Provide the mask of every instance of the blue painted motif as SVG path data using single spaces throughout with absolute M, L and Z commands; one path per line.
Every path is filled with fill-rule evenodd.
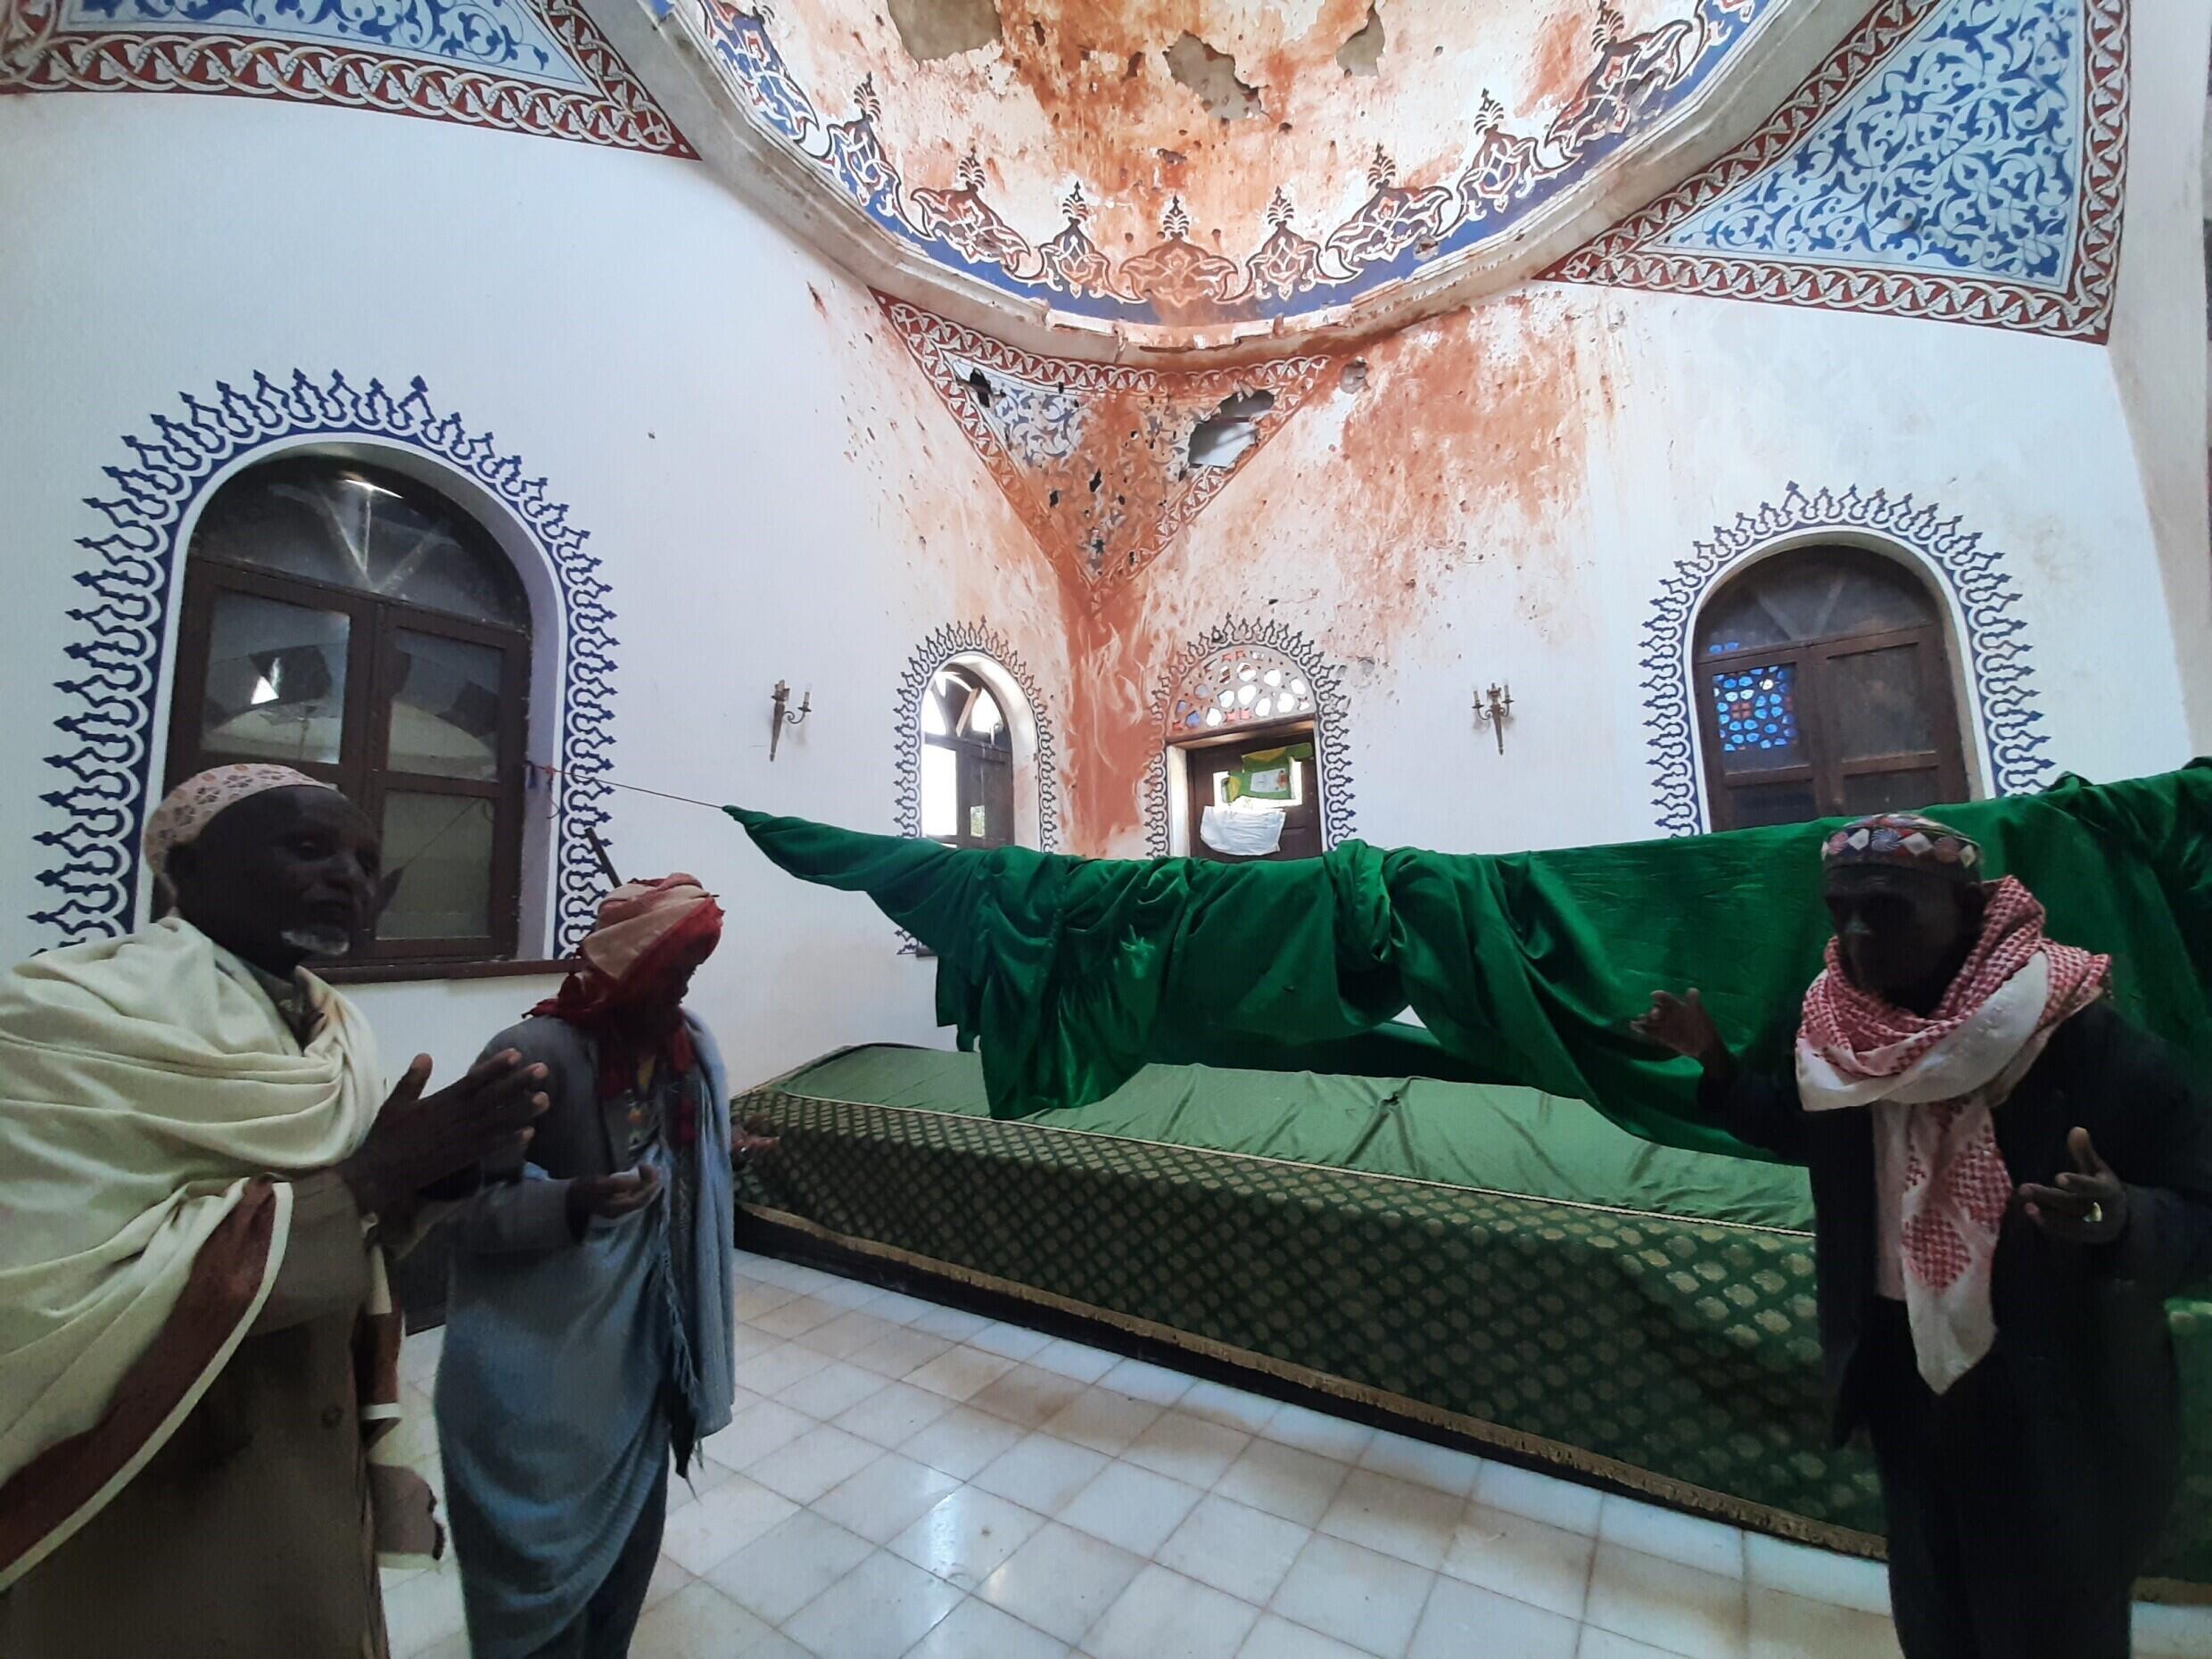
M 1664 579 L 1643 631 L 1642 681 L 1658 828 L 1671 836 L 1702 833 L 1706 826 L 1692 711 L 1690 635 L 1700 600 L 1746 554 L 1813 531 L 1858 532 L 1911 551 L 1935 571 L 1957 604 L 1970 681 L 1973 721 L 1979 725 L 1989 778 L 2000 796 L 2042 788 L 2051 776 L 2023 623 L 2012 611 L 2019 598 L 1999 552 L 1938 509 L 1879 491 L 1806 493 L 1792 482 L 1783 499 L 1721 527 Z
M 1006 450 L 1027 465 L 1036 466 L 1069 458 L 1079 447 L 1085 425 L 1083 400 L 1069 389 L 1016 378 L 1003 369 L 950 357 L 947 361 L 958 381 L 969 390 L 984 418 Z
M 322 384 L 296 369 L 287 384 L 258 374 L 245 391 L 219 381 L 213 399 L 183 394 L 184 417 L 151 416 L 152 436 L 125 436 L 133 462 L 104 468 L 112 495 L 86 499 L 108 529 L 77 544 L 89 557 L 73 578 L 88 598 L 65 615 L 74 629 L 62 654 L 77 667 L 57 684 L 70 707 L 54 723 L 62 745 L 45 763 L 63 776 L 61 787 L 40 796 L 61 821 L 34 836 L 43 866 L 36 879 L 53 899 L 29 918 L 61 945 L 126 933 L 135 923 L 143 819 L 150 805 L 156 711 L 183 525 L 209 482 L 235 459 L 288 439 L 369 438 L 415 447 L 472 477 L 500 500 L 543 554 L 558 586 L 564 671 L 557 743 L 554 948 L 565 954 L 590 925 L 603 885 L 585 830 L 606 825 L 612 727 L 613 615 L 598 559 L 585 551 L 585 538 L 516 456 L 500 453 L 491 433 L 471 433 L 456 414 L 436 412 L 419 377 L 396 400 L 376 380 L 358 390 L 335 372 Z
M 555 38 L 528 0 L 64 0 L 63 27 L 78 33 L 128 29 L 241 33 L 259 37 L 373 47 L 584 89 L 597 86 Z
M 1085 228 L 1090 210 L 1078 186 L 1065 202 L 1066 224 L 1047 240 L 1034 243 L 984 199 L 986 171 L 978 157 L 963 157 L 951 188 L 911 186 L 884 150 L 876 131 L 879 99 L 870 81 L 854 90 L 852 116 L 832 123 L 794 76 L 771 35 L 772 18 L 760 0 L 704 0 L 704 43 L 740 105 L 758 127 L 796 147 L 843 188 L 878 226 L 945 268 L 1065 313 L 1141 323 L 1280 317 L 1340 305 L 1503 238 L 1696 93 L 1779 0 L 1693 0 L 1681 15 L 1632 35 L 1617 6 L 1599 0 L 1591 42 L 1594 63 L 1564 108 L 1536 134 L 1506 132 L 1504 109 L 1485 92 L 1475 108 L 1465 163 L 1459 173 L 1418 187 L 1397 185 L 1394 162 L 1379 150 L 1369 165 L 1367 200 L 1317 240 L 1295 231 L 1292 204 L 1279 190 L 1267 214 L 1267 235 L 1242 264 L 1213 250 L 1214 235 L 1194 238 L 1181 203 L 1170 205 L 1156 244 L 1117 260 L 1098 249 Z
M 1674 227 L 1656 245 L 1717 254 L 1979 276 L 2057 290 L 2069 281 L 2083 159 L 2085 34 L 2081 0 L 1944 0 L 1854 91 L 1826 113 L 1781 159 Z

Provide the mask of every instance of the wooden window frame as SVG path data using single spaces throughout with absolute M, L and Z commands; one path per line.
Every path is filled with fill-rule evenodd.
M 208 767 L 257 758 L 208 747 L 202 723 L 216 595 L 234 592 L 347 615 L 349 625 L 340 755 L 337 763 L 301 763 L 297 770 L 341 788 L 381 830 L 386 794 L 394 790 L 489 800 L 493 813 L 489 933 L 485 936 L 420 939 L 358 938 L 343 966 L 344 978 L 376 978 L 377 969 L 510 962 L 519 949 L 524 782 L 532 640 L 528 630 L 468 620 L 394 598 L 219 558 L 187 555 L 165 772 L 169 787 Z M 389 766 L 390 707 L 400 679 L 398 634 L 421 632 L 495 649 L 501 656 L 496 777 L 489 781 L 395 771 Z
M 1852 777 L 1934 770 L 1938 774 L 1939 799 L 1928 805 L 1965 800 L 1969 785 L 1945 630 L 1937 622 L 1912 627 L 1697 656 L 1692 685 L 1706 758 L 1706 795 L 1715 830 L 1737 829 L 1736 796 L 1746 788 L 1795 784 L 1811 786 L 1817 817 L 1844 816 L 1843 786 Z M 1935 747 L 1845 761 L 1832 756 L 1824 710 L 1828 700 L 1829 666 L 1835 660 L 1902 647 L 1914 648 L 1923 703 L 1930 710 Z M 1798 764 L 1729 772 L 1724 767 L 1725 755 L 1711 686 L 1713 675 L 1745 667 L 1795 666 L 1799 683 L 1794 711 L 1807 761 Z
M 970 683 L 999 709 L 1005 745 L 959 734 L 968 711 L 945 709 L 952 730 L 945 734 L 920 733 L 922 746 L 947 750 L 955 755 L 955 834 L 924 838 L 947 846 L 971 849 L 995 849 L 1016 845 L 1011 714 L 1004 697 L 978 671 L 953 661 L 933 673 L 924 697 L 937 697 L 937 680 L 947 672 Z M 1004 834 L 973 837 L 968 830 L 973 807 L 983 805 L 989 821 L 993 781 L 1003 807 Z M 924 786 L 917 763 L 917 799 Z M 995 781 L 986 778 L 991 771 L 1001 774 Z
M 1168 739 L 1168 749 L 1181 752 L 1184 758 L 1186 856 L 1202 861 L 1234 864 L 1291 861 L 1310 855 L 1283 850 L 1253 858 L 1228 856 L 1206 846 L 1199 831 L 1206 805 L 1195 785 L 1193 755 L 1231 748 L 1261 751 L 1308 742 L 1315 747 L 1312 758 L 1300 763 L 1308 769 L 1309 787 L 1301 809 L 1310 814 L 1319 851 L 1326 852 L 1325 821 L 1322 813 L 1322 791 L 1325 786 L 1322 774 L 1317 717 L 1308 714 L 1284 720 L 1250 722 Z

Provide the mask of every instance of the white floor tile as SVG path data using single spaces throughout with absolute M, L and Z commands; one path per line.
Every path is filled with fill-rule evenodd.
M 1257 1605 L 1265 1605 L 1272 1598 L 1312 1535 L 1308 1529 L 1216 1494 L 1203 1498 L 1157 1554 L 1162 1564 Z
M 784 1286 L 741 1281 L 732 1300 L 732 1315 L 739 1324 L 748 1324 L 794 1300 L 797 1293 Z
M 889 1380 L 878 1374 L 840 1360 L 833 1360 L 821 1370 L 790 1385 L 777 1397 L 780 1402 L 821 1421 L 830 1421 L 889 1386 Z
M 1120 1362 L 1120 1357 L 1065 1338 L 1049 1343 L 1030 1358 L 1028 1363 L 1070 1378 L 1087 1386 L 1099 1381 Z
M 702 1456 L 693 1460 L 690 1469 L 685 1475 L 678 1476 L 672 1472 L 667 1500 L 667 1513 L 673 1514 L 735 1477 L 736 1472 L 710 1458 Z
M 974 1477 L 976 1485 L 1044 1515 L 1055 1516 L 1087 1485 L 1103 1471 L 1109 1461 L 1101 1453 L 1036 1432 L 1000 1456 Z
M 1085 1394 L 1085 1385 L 1068 1376 L 1028 1364 L 1018 1363 L 968 1399 L 970 1407 L 1004 1418 L 1029 1430 L 1039 1429 Z
M 1746 1593 L 1742 1580 L 1713 1574 L 1602 1541 L 1597 1548 L 1584 1622 L 1699 1659 L 1745 1659 L 1746 1649 Z
M 1116 1462 L 1110 1463 L 1056 1515 L 1064 1523 L 1145 1558 L 1151 1558 L 1182 1523 L 1204 1494 L 1200 1490 L 1139 1466 Z
M 687 1586 L 641 1618 L 631 1645 L 630 1659 L 810 1659 L 805 1651 L 703 1581 Z
M 1889 1619 L 1755 1587 L 1750 1590 L 1748 1651 L 1752 1659 L 1900 1659 L 1901 1651 Z
M 815 1514 L 878 1545 L 886 1544 L 962 1483 L 954 1477 L 897 1453 L 887 1453 L 813 1503 Z
M 1234 1659 L 1259 1617 L 1259 1610 L 1161 1566 L 1145 1566 L 1085 1639 L 1085 1651 L 1101 1659 Z
M 808 1511 L 800 1511 L 732 1556 L 706 1576 L 715 1588 L 771 1625 L 781 1625 L 873 1553 L 874 1544 Z
M 2212 1606 L 2138 1604 L 2134 1614 L 2133 1643 L 2141 1659 L 2212 1659 Z
M 1485 1462 L 1472 1454 L 1394 1433 L 1378 1432 L 1358 1459 L 1361 1468 L 1465 1498 L 1472 1494 Z
M 1316 1526 L 1328 1511 L 1349 1472 L 1346 1464 L 1267 1439 L 1254 1440 L 1212 1489 L 1222 1496 L 1308 1528 Z
M 817 1426 L 808 1416 L 780 1401 L 763 1400 L 735 1415 L 728 1425 L 700 1442 L 702 1455 L 724 1468 L 741 1472 L 758 1460 L 791 1444 Z
M 822 1424 L 778 1451 L 756 1461 L 746 1472 L 753 1481 L 801 1505 L 810 1504 L 884 1456 L 885 1449 L 830 1425 Z
M 1021 1620 L 1066 1642 L 1080 1642 L 1146 1564 L 1140 1557 L 1053 1522 L 1033 1534 L 981 1586 L 977 1594 Z
M 832 1320 L 796 1338 L 801 1344 L 838 1359 L 844 1359 L 904 1327 L 876 1316 L 872 1304 L 869 1309 L 846 1311 Z
M 940 1305 L 911 1321 L 912 1328 L 942 1337 L 956 1343 L 967 1343 L 994 1323 L 987 1318 L 963 1309 Z
M 398 1365 L 399 1374 L 403 1382 L 428 1391 L 433 1382 L 442 1355 L 445 1327 L 442 1326 L 403 1337 Z
M 411 1655 L 394 1652 L 393 1659 L 473 1659 L 471 1647 L 465 1631 L 417 1652 Z
M 1468 1505 L 1462 1498 L 1360 1468 L 1349 1473 L 1334 1501 L 1317 1524 L 1320 1531 L 1393 1556 L 1425 1570 L 1439 1569 L 1454 1542 L 1457 1525 Z
M 1599 1539 L 1721 1576 L 1742 1578 L 1745 1572 L 1745 1539 L 1741 1531 L 1710 1519 L 1688 1515 L 1615 1494 L 1608 1494 L 1600 1507 Z
M 962 1589 L 886 1551 L 878 1551 L 787 1623 L 785 1634 L 819 1659 L 901 1659 L 966 1598 Z
M 389 1642 L 394 1659 L 409 1659 L 464 1630 L 466 1621 L 458 1569 L 450 1554 L 437 1568 L 419 1571 L 390 1589 L 384 1597 L 384 1613 Z
M 1477 1504 L 1469 1506 L 1460 1520 L 1441 1567 L 1447 1576 L 1502 1594 L 1576 1621 L 1582 1617 L 1596 1545 L 1591 1538 Z
M 1415 1632 L 1438 1575 L 1405 1562 L 1332 1537 L 1316 1536 L 1306 1547 L 1270 1604 L 1270 1611 L 1387 1659 L 1401 1659 Z
M 969 1346 L 1018 1361 L 1027 1361 L 1055 1340 L 1046 1333 L 1016 1324 L 997 1323 L 989 1325 L 966 1340 Z
M 1605 1494 L 1550 1474 L 1490 1461 L 1478 1473 L 1473 1497 L 1482 1505 L 1531 1518 L 1559 1528 L 1596 1537 Z
M 1407 1652 L 1407 1659 L 1474 1659 L 1478 1655 L 1495 1655 L 1504 1659 L 1573 1659 L 1581 1629 L 1574 1620 L 1478 1586 L 1446 1577 L 1438 1581 Z
M 751 1357 L 740 1359 L 733 1374 L 736 1385 L 772 1397 L 793 1383 L 821 1370 L 830 1362 L 825 1355 L 796 1343 L 787 1342 Z
M 1349 1464 L 1357 1463 L 1375 1437 L 1376 1431 L 1370 1426 L 1304 1407 L 1285 1405 L 1269 1419 L 1263 1432 L 1265 1438 L 1311 1453 Z
M 813 1293 L 820 1300 L 850 1309 L 871 1308 L 887 1294 L 879 1286 L 857 1279 L 845 1278 L 818 1289 Z
M 1102 1387 L 1165 1407 L 1174 1406 L 1193 1385 L 1195 1380 L 1184 1373 L 1135 1358 L 1124 1359 L 1098 1380 Z
M 1281 1402 L 1214 1381 L 1194 1382 L 1177 1403 L 1177 1408 L 1191 1416 L 1232 1427 L 1250 1434 L 1259 1434 L 1283 1408 Z
M 846 1309 L 810 1294 L 794 1298 L 749 1322 L 756 1329 L 788 1341 L 840 1317 Z
M 1042 1426 L 1056 1436 L 1112 1456 L 1120 1456 L 1163 1412 L 1163 1407 L 1114 1391 L 1102 1385 L 1085 1390 Z
M 1013 1366 L 1016 1361 L 958 1346 L 906 1374 L 904 1380 L 914 1386 L 939 1393 L 958 1403 L 968 1401 Z
M 892 1330 L 878 1341 L 847 1357 L 850 1363 L 897 1380 L 952 1350 L 953 1344 L 946 1339 L 904 1325 Z
M 1886 1617 L 1891 1610 L 1886 1564 L 1758 1534 L 1746 1534 L 1746 1576 L 1754 1588 L 1763 1588 Z
M 1251 1436 L 1241 1431 L 1184 1414 L 1178 1408 L 1169 1408 L 1145 1431 L 1123 1455 L 1126 1459 L 1193 1484 L 1209 1488 L 1217 1481 L 1250 1444 Z
M 947 1495 L 888 1543 L 892 1553 L 968 1592 L 975 1589 L 1044 1524 L 1044 1517 L 1005 1498 L 970 1486 Z
M 1239 1659 L 1374 1659 L 1367 1650 L 1356 1648 L 1271 1614 L 1265 1614 L 1240 1651 Z
M 898 1446 L 902 1454 L 965 1481 L 970 1480 L 994 1460 L 1026 1438 L 1019 1426 L 964 1407 L 953 1407 Z
M 734 1477 L 668 1517 L 663 1539 L 663 1551 L 694 1576 L 705 1574 L 796 1512 L 797 1505 L 742 1475 Z
M 940 1305 L 923 1299 L 895 1292 L 886 1293 L 881 1299 L 868 1305 L 867 1311 L 875 1317 L 894 1324 L 909 1326 L 916 1319 L 932 1311 Z
M 986 1601 L 971 1598 L 961 1605 L 907 1654 L 906 1659 L 1064 1659 L 1069 1651 L 1066 1645 L 1021 1622 Z
M 657 1560 L 641 1606 L 647 1611 L 656 1606 L 693 1581 L 693 1576 L 670 1557 L 664 1554 Z
M 1576 1651 L 1577 1659 L 1698 1659 L 1697 1655 L 1686 1655 L 1675 1650 L 1660 1648 L 1597 1627 L 1585 1624 Z
M 887 1448 L 898 1446 L 952 1410 L 953 1404 L 943 1396 L 903 1382 L 888 1382 L 877 1393 L 834 1416 L 834 1425 Z

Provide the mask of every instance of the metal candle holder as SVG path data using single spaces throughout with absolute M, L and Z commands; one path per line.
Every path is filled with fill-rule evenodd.
M 773 708 L 770 755 L 772 763 L 776 757 L 781 735 L 787 726 L 795 727 L 802 724 L 811 713 L 811 688 L 804 694 L 802 703 L 795 712 L 788 708 L 788 688 L 787 682 L 779 680 L 772 694 Z
M 1473 713 L 1479 722 L 1490 724 L 1495 732 L 1499 755 L 1504 754 L 1503 726 L 1513 710 L 1514 702 L 1509 688 L 1494 683 L 1485 692 L 1477 692 Z

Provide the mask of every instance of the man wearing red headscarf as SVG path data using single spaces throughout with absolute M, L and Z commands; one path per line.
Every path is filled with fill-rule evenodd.
M 450 1515 L 475 1659 L 617 1659 L 627 1652 L 658 1553 L 670 1465 L 686 1472 L 699 1440 L 728 1424 L 732 1396 L 732 1161 L 769 1143 L 731 1135 L 725 1073 L 710 1034 L 682 1005 L 691 978 L 720 942 L 723 914 L 692 876 L 625 884 L 607 898 L 561 990 L 489 1044 L 544 1067 L 549 1101 L 526 1165 L 486 1185 L 458 1225 L 436 1406 Z
M 2017 879 L 1987 881 L 1979 846 L 1947 825 L 1891 813 L 1844 826 L 1823 844 L 1824 896 L 1836 931 L 1803 1004 L 1794 1084 L 1745 1075 L 1697 996 L 1657 995 L 1639 1030 L 1703 1066 L 1703 1102 L 1734 1135 L 1808 1168 L 1814 1207 L 1820 1328 L 1838 1440 L 1868 1428 L 1887 1503 L 1890 1586 L 1898 1637 L 1906 1659 L 2128 1659 L 2132 1590 L 2175 1499 L 2181 1450 L 2177 1377 L 2163 1298 L 2212 1270 L 2212 1113 L 2174 1054 L 2106 1001 L 2111 960 L 2047 937 L 2043 908 Z

